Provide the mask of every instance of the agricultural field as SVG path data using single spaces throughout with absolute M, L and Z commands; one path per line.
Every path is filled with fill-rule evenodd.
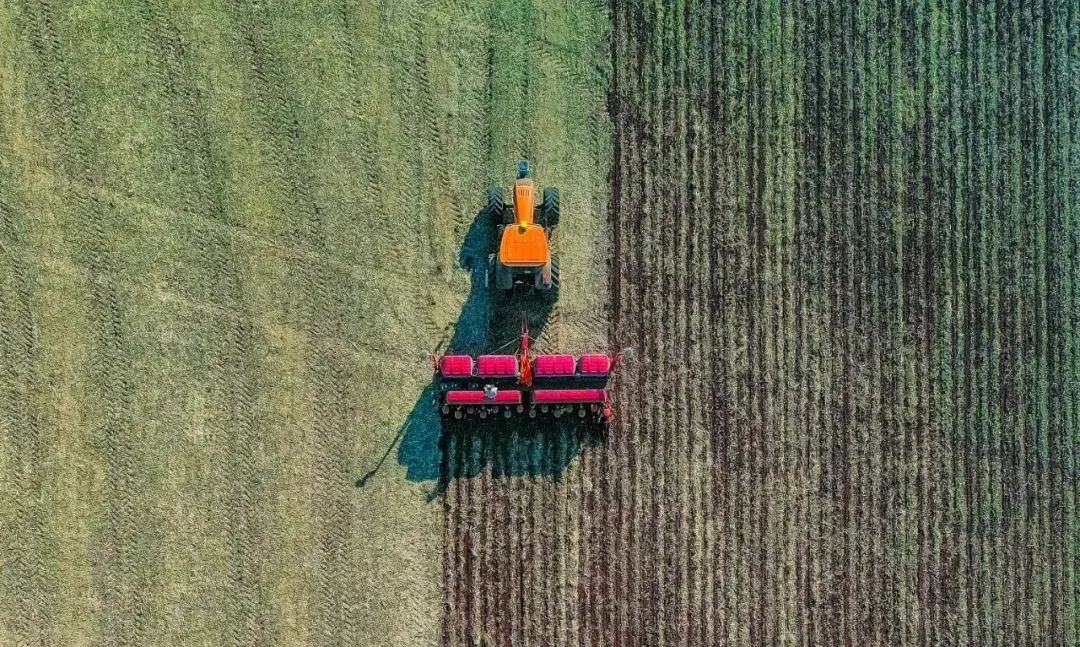
M 613 16 L 614 94 L 612 336 L 644 351 L 619 384 L 621 423 L 604 448 L 586 458 L 581 588 L 587 601 L 579 629 L 593 644 L 1074 644 L 1080 641 L 1080 530 L 1077 507 L 1080 449 L 1080 219 L 1080 16 L 1074 3 L 750 3 L 617 6 Z
M 439 436 L 410 431 L 407 450 L 359 488 L 354 483 L 386 450 L 411 412 L 429 409 L 421 394 L 431 375 L 419 352 L 447 343 L 458 320 L 479 316 L 463 249 L 489 184 L 509 180 L 520 157 L 532 159 L 539 177 L 567 193 L 559 251 L 573 274 L 545 331 L 572 345 L 606 337 L 606 177 L 611 135 L 606 114 L 607 18 L 603 6 L 574 3 L 344 3 L 66 2 L 29 0 L 0 5 L 0 502 L 0 645 L 426 645 L 438 643 L 442 623 L 443 508 L 430 497 L 437 485 Z
M 1080 10 L 1071 2 L 616 2 L 549 0 L 269 2 L 15 0 L 0 7 L 0 645 L 389 645 L 1080 644 Z M 605 435 L 574 425 L 510 421 L 440 424 L 423 351 L 481 352 L 514 337 L 523 310 L 541 345 L 555 351 L 636 348 L 613 383 L 618 418 Z M 532 159 L 539 182 L 562 189 L 563 219 L 553 241 L 563 271 L 556 304 L 498 303 L 481 277 L 492 236 L 481 211 L 487 186 L 508 182 L 518 159 Z

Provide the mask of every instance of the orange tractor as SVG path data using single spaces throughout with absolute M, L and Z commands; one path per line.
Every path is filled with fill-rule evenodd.
M 498 251 L 489 257 L 488 284 L 503 292 L 514 290 L 517 285 L 530 286 L 545 293 L 552 299 L 557 297 L 559 282 L 558 260 L 551 253 L 550 234 L 559 221 L 559 190 L 552 187 L 540 189 L 531 176 L 528 161 L 519 162 L 517 177 L 512 188 L 512 200 L 507 204 L 502 189 L 489 189 L 486 209 L 498 229 L 499 238 Z
M 607 385 L 613 371 L 622 359 L 632 357 L 632 348 L 616 352 L 594 352 L 577 355 L 536 353 L 527 327 L 528 317 L 524 314 L 516 352 L 507 353 L 508 342 L 491 353 L 475 356 L 457 353 L 442 355 L 424 353 L 435 370 L 436 391 L 435 402 L 444 419 L 455 419 L 526 416 L 530 418 L 574 416 L 586 422 L 607 425 L 614 415 Z M 554 298 L 559 287 L 558 264 L 551 252 L 549 234 L 559 221 L 559 191 L 554 188 L 539 189 L 531 177 L 528 161 L 519 162 L 511 203 L 506 203 L 499 188 L 489 191 L 487 208 L 499 232 L 498 252 L 490 256 L 489 280 L 493 276 L 495 290 L 509 292 L 522 285 Z

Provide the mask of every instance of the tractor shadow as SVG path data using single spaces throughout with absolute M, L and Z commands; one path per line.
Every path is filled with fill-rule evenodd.
M 604 442 L 604 432 L 595 425 L 577 418 L 533 419 L 523 415 L 511 418 L 465 419 L 442 419 L 437 410 L 438 389 L 434 378 L 420 396 L 399 430 L 397 460 L 405 466 L 408 481 L 435 483 L 427 498 L 432 500 L 442 494 L 454 479 L 477 476 L 489 467 L 496 478 L 545 475 L 557 479 L 584 446 Z M 459 353 L 475 355 L 493 351 L 507 343 L 506 353 L 516 349 L 523 315 L 527 318 L 530 336 L 539 338 L 551 313 L 553 303 L 534 291 L 520 291 L 509 297 L 498 295 L 486 286 L 488 256 L 496 247 L 495 229 L 486 210 L 474 217 L 460 250 L 458 264 L 471 273 L 471 287 L 449 340 L 440 353 Z M 379 468 L 392 450 L 392 446 L 375 467 L 356 482 L 357 487 L 363 487 Z

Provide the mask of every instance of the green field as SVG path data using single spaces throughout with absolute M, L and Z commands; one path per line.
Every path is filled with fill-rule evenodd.
M 471 282 L 457 252 L 490 183 L 508 181 L 520 156 L 533 159 L 539 177 L 567 193 L 561 252 L 576 274 L 563 291 L 560 322 L 548 330 L 571 341 L 605 333 L 582 316 L 605 298 L 603 222 L 609 135 L 604 107 L 607 21 L 601 8 L 568 2 L 530 3 L 103 3 L 7 2 L 0 11 L 0 501 L 0 644 L 4 645 L 433 644 L 439 639 L 442 508 L 424 497 L 434 484 L 406 481 L 404 466 L 391 462 L 361 490 L 352 483 L 385 451 L 431 373 L 418 354 L 448 339 Z
M 1080 644 L 1080 8 L 1067 1 L 1028 2 L 611 2 L 552 0 L 171 3 L 19 0 L 0 4 L 0 645 L 306 645 L 423 646 L 829 644 Z M 517 321 L 497 321 L 476 265 L 483 256 L 485 188 L 510 181 L 518 158 L 532 159 L 539 182 L 561 188 L 564 213 L 553 243 L 563 268 L 559 303 L 531 320 L 548 350 L 638 349 L 613 383 L 618 418 L 605 439 L 559 428 L 438 426 L 422 351 L 495 346 Z

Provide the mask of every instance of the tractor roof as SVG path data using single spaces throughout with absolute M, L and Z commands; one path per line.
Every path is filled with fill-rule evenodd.
M 543 265 L 549 261 L 550 252 L 547 237 L 542 226 L 535 224 L 519 225 L 514 224 L 503 227 L 499 251 L 499 263 L 510 266 L 536 266 Z

